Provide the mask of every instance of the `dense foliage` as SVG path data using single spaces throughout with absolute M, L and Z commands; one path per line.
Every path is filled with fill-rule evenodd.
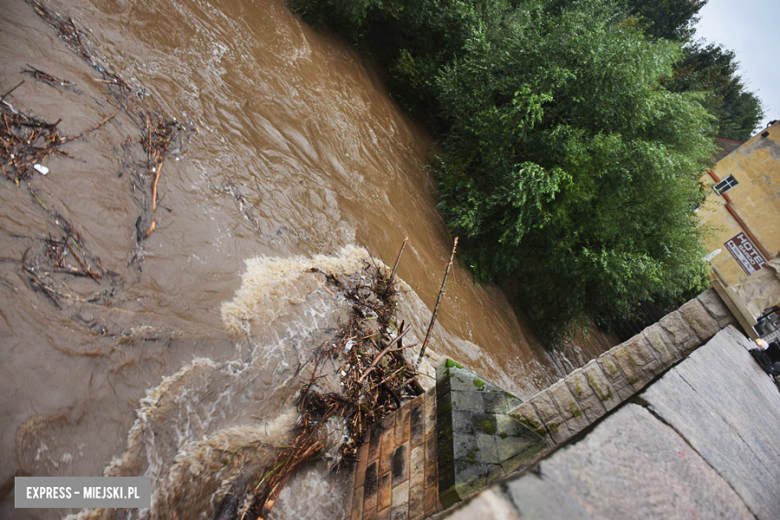
M 324 22 L 351 40 L 364 53 L 384 64 L 391 73 L 393 91 L 401 103 L 440 134 L 441 151 L 433 165 L 439 181 L 442 211 L 453 233 L 466 240 L 462 258 L 481 279 L 516 279 L 519 305 L 532 315 L 549 345 L 593 318 L 605 322 L 627 314 L 637 302 L 653 298 L 671 299 L 703 281 L 704 266 L 699 225 L 694 210 L 705 198 L 698 178 L 713 152 L 710 138 L 716 120 L 707 112 L 708 96 L 696 87 L 672 89 L 676 66 L 684 57 L 679 43 L 650 35 L 640 19 L 612 0 L 417 0 L 296 0 L 293 5 L 310 20 Z
M 684 44 L 682 60 L 677 63 L 673 77 L 667 84 L 668 89 L 676 92 L 701 91 L 708 93 L 703 103 L 709 113 L 718 119 L 713 135 L 717 137 L 742 141 L 748 141 L 765 115 L 758 96 L 749 91 L 738 74 L 738 65 L 734 53 L 716 44 L 704 45 L 693 40 L 695 35 L 693 26 L 698 10 L 706 4 L 707 0 L 695 2 L 688 0 L 624 0 L 629 12 L 638 19 L 647 34 L 651 37 L 677 41 Z
M 714 44 L 704 46 L 698 43 L 693 43 L 684 47 L 684 59 L 677 64 L 673 77 L 667 85 L 668 89 L 676 92 L 695 91 L 704 91 L 707 95 L 704 104 L 708 111 L 717 118 L 717 126 L 713 135 L 722 138 L 745 141 L 751 137 L 765 115 L 760 101 L 755 94 L 748 90 L 737 73 L 738 65 L 733 52 Z

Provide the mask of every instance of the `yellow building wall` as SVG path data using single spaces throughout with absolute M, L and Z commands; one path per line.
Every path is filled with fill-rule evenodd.
M 745 280 L 747 275 L 723 244 L 742 231 L 749 237 L 752 232 L 751 243 L 764 249 L 770 258 L 777 256 L 780 249 L 780 122 L 761 132 L 719 161 L 713 170 L 718 179 L 722 180 L 731 174 L 739 183 L 725 193 L 731 200 L 730 205 L 744 224 L 743 228 L 726 207 L 727 200 L 713 191 L 700 211 L 703 223 L 712 225 L 717 228 L 712 236 L 706 240 L 705 245 L 711 253 L 711 264 L 717 277 L 727 286 Z M 706 172 L 701 181 L 712 186 L 717 182 Z

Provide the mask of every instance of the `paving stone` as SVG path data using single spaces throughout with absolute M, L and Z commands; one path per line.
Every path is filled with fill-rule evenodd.
M 493 414 L 506 413 L 508 410 L 506 397 L 502 393 L 490 392 L 484 392 L 480 395 L 481 399 L 481 409 L 486 412 Z
M 396 414 L 394 412 L 383 418 L 381 424 L 384 431 L 390 430 L 394 428 Z
M 716 321 L 720 322 L 725 320 L 729 322 L 734 318 L 728 308 L 714 289 L 709 289 L 701 293 L 697 298 Z
M 582 369 L 577 369 L 566 377 L 564 380 L 570 392 L 574 397 L 578 405 L 582 412 L 586 417 L 589 423 L 592 423 L 605 414 L 606 410 L 599 397 L 591 387 L 588 381 L 587 376 Z
M 392 480 L 394 488 L 409 479 L 409 444 L 408 442 L 397 447 L 393 453 L 392 458 Z
M 359 447 L 358 452 L 358 461 L 356 471 L 356 476 L 355 487 L 360 487 L 364 485 L 365 477 L 365 473 L 368 463 L 368 454 L 369 448 L 368 443 L 364 443 Z
M 642 371 L 636 361 L 627 349 L 624 343 L 610 350 L 611 356 L 615 363 L 627 378 L 630 385 L 637 391 L 644 387 L 648 382 L 647 378 Z
M 426 486 L 424 493 L 424 508 L 425 516 L 428 517 L 436 513 L 438 504 L 438 488 L 434 486 L 430 487 Z
M 455 461 L 456 471 L 456 483 L 455 488 L 460 499 L 467 497 L 480 489 L 486 486 L 487 482 L 486 478 L 488 468 L 483 464 L 464 461 Z M 440 497 L 444 503 L 444 498 Z
M 477 453 L 479 448 L 476 435 L 466 434 L 453 434 L 453 453 L 455 460 L 469 460 L 474 462 L 478 462 L 478 457 Z
M 548 438 L 557 446 L 561 444 L 573 436 L 574 432 L 572 432 L 564 420 L 559 417 L 558 420 L 553 420 L 545 423 L 545 427 L 549 434 Z
M 501 464 L 501 466 L 507 476 L 514 472 L 523 469 L 533 462 L 536 458 L 546 451 L 546 447 L 545 449 L 539 449 L 532 452 L 527 451 L 522 453 L 520 453 L 505 460 Z
M 679 310 L 680 314 L 686 319 L 699 338 L 704 341 L 708 340 L 718 332 L 720 328 L 716 320 L 711 316 L 699 299 L 694 299 L 681 306 Z
M 393 520 L 408 520 L 408 503 L 404 503 L 400 507 L 392 507 L 390 519 Z
M 685 357 L 702 344 L 698 337 L 695 336 L 689 340 L 682 345 L 678 347 L 683 357 Z
M 425 445 L 425 483 L 426 487 L 434 485 L 438 482 L 437 475 L 436 439 L 435 435 L 430 435 L 426 438 Z
M 423 401 L 423 396 L 418 396 L 412 403 L 412 409 L 409 415 L 409 438 L 412 444 L 412 447 L 421 445 L 425 440 L 424 418 Z
M 409 495 L 409 485 L 408 481 L 393 487 L 392 496 L 392 501 L 391 506 L 394 510 L 399 507 L 408 503 Z
M 344 511 L 344 519 L 350 519 L 351 517 L 355 491 L 354 484 L 355 480 L 356 464 L 352 464 L 352 467 L 347 469 L 346 490 L 344 502 L 345 506 Z
M 394 441 L 397 447 L 398 446 L 408 441 L 410 437 L 410 417 L 411 405 L 410 403 L 406 403 L 395 413 L 396 417 L 394 429 Z
M 424 488 L 422 485 L 416 486 L 412 485 L 410 488 L 409 503 L 409 520 L 421 520 L 425 517 L 424 500 Z
M 667 366 L 656 360 L 655 360 L 642 367 L 641 369 L 648 381 L 652 380 L 654 378 L 666 370 Z
M 377 497 L 376 492 L 373 496 L 364 496 L 363 515 L 363 520 L 375 520 L 377 516 Z
M 380 438 L 379 473 L 383 474 L 392 470 L 392 455 L 395 449 L 394 434 L 394 428 L 391 427 L 383 432 Z
M 523 400 L 516 397 L 508 393 L 504 395 L 506 402 L 506 408 L 504 413 L 508 413 L 511 410 L 523 404 Z
M 656 358 L 665 368 L 670 366 L 680 359 L 681 355 L 673 344 L 671 339 L 660 324 L 656 323 L 646 328 L 641 334 L 645 340 L 645 342 L 653 352 Z
M 377 516 L 377 520 L 390 520 L 391 518 L 391 508 L 388 507 L 386 508 L 378 511 Z
M 635 392 L 634 388 L 616 363 L 611 354 L 613 349 L 600 355 L 596 360 L 604 375 L 609 381 L 618 397 L 621 402 L 632 396 Z
M 673 344 L 678 347 L 684 344 L 693 338 L 696 338 L 696 335 L 688 323 L 677 310 L 663 317 L 658 323 L 661 327 L 668 332 L 672 339 Z
M 431 389 L 425 393 L 424 404 L 424 431 L 426 436 L 434 432 L 436 424 L 436 396 L 435 389 Z
M 549 391 L 562 413 L 565 423 L 574 435 L 589 425 L 588 419 L 587 419 L 569 391 L 567 386 L 564 381 L 560 381 L 550 387 Z
M 609 381 L 603 372 L 600 365 L 596 360 L 593 360 L 583 367 L 583 372 L 588 381 L 588 383 L 600 400 L 606 411 L 611 410 L 621 402 L 621 398 L 617 395 Z M 624 382 L 627 384 L 627 380 Z
M 530 430 L 526 429 L 517 435 L 495 438 L 498 454 L 498 461 L 502 463 L 514 457 L 522 456 L 528 463 L 529 461 L 548 449 L 546 443 L 540 442 L 541 438 L 535 433 Z
M 410 461 L 410 488 L 413 489 L 418 488 L 422 490 L 425 485 L 425 455 L 423 446 L 418 446 L 412 450 Z
M 392 493 L 392 472 L 387 472 L 379 477 L 377 498 L 378 496 L 377 505 L 377 509 L 381 511 L 391 505 Z
M 513 416 L 506 414 L 496 415 L 497 434 L 501 437 L 520 435 L 530 428 L 522 423 L 522 422 Z M 542 426 L 542 430 L 546 433 Z
M 363 514 L 363 508 L 364 490 L 362 486 L 356 488 L 353 497 L 352 516 L 352 520 L 362 520 Z
M 377 461 L 371 463 L 367 466 L 365 475 L 364 492 L 365 495 L 364 500 L 368 499 L 375 496 L 377 494 L 378 488 Z
M 452 391 L 451 396 L 453 407 L 457 409 L 481 412 L 485 411 L 483 406 L 482 395 L 479 393 L 472 391 Z
M 645 408 L 628 403 L 614 414 L 608 417 L 586 436 L 576 443 L 556 452 L 539 464 L 542 478 L 569 495 L 594 518 L 637 519 L 708 519 L 713 518 L 744 519 L 753 518 L 742 501 L 726 482 L 674 430 L 657 419 Z M 522 514 L 533 504 L 528 501 L 516 501 Z M 522 486 L 529 475 L 525 474 L 516 484 Z M 570 518 L 565 515 L 541 518 Z M 547 498 L 537 494 L 540 500 Z
M 421 445 L 424 441 L 425 436 L 424 427 L 424 396 L 421 395 L 412 401 L 412 405 L 410 413 L 410 438 L 413 447 Z
M 529 472 L 517 479 L 507 482 L 507 494 L 510 498 L 523 519 L 534 520 L 554 519 L 567 520 L 592 520 L 592 518 L 574 498 L 564 491 L 561 486 L 551 479 L 542 477 L 533 473 Z
M 656 360 L 652 352 L 648 347 L 640 333 L 623 343 L 623 345 L 634 361 L 640 368 L 642 368 Z
M 520 520 L 520 517 L 510 503 L 503 496 L 503 494 L 492 489 L 487 489 L 451 513 L 447 518 L 454 520 Z
M 488 464 L 498 464 L 501 462 L 499 458 L 498 448 L 495 435 L 477 434 L 476 436 L 478 448 L 477 461 Z
M 548 447 L 553 447 L 555 444 L 530 401 L 527 401 L 516 408 L 509 413 L 509 416 L 514 418 L 522 424 L 544 438 L 548 445 Z M 499 421 L 498 425 L 500 434 L 501 430 L 501 424 Z
M 560 417 L 560 412 L 556 406 L 551 396 L 547 390 L 543 390 L 531 398 L 530 402 L 532 403 L 540 419 L 545 423 Z
M 780 395 L 772 382 L 760 369 L 749 354 L 737 345 L 748 342 L 742 336 L 730 329 L 726 329 L 713 338 L 706 346 L 699 349 L 643 393 L 642 397 L 728 482 L 754 514 L 761 519 L 780 519 L 780 502 L 775 491 L 780 489 L 780 444 L 776 441 L 780 427 Z
M 381 435 L 383 431 L 381 424 L 377 424 L 369 430 L 369 436 L 368 463 L 375 460 L 379 457 L 380 451 L 380 445 Z

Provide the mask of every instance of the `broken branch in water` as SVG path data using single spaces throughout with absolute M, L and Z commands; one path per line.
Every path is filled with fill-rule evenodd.
M 118 109 L 112 114 L 104 119 L 99 123 L 93 127 L 74 136 L 65 139 L 61 141 L 61 145 L 79 138 L 101 127 L 110 120 L 117 115 L 117 114 L 122 108 Z
M 409 239 L 405 238 L 400 249 L 397 257 L 389 277 L 389 281 L 393 282 L 398 267 L 405 248 Z
M 10 94 L 24 83 L 23 79 L 21 82 L 12 88 L 0 97 L 0 102 L 3 102 L 8 95 L 10 95 Z
M 422 345 L 416 365 L 418 368 L 423 358 L 426 350 L 426 349 L 432 333 L 433 327 L 435 323 L 439 307 L 444 293 L 446 281 L 453 264 L 454 254 L 455 256 L 458 241 L 458 237 L 455 237 L 453 247 L 449 261 L 447 265 L 440 289 L 429 326 L 427 330 L 425 338 Z
M 152 196 L 153 212 L 156 211 L 157 187 L 157 186 L 162 168 L 163 163 L 161 161 L 159 165 L 156 169 L 155 173 L 155 177 L 152 188 Z

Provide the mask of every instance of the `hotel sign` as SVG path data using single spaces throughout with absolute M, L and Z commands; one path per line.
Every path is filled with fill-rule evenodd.
M 764 267 L 766 264 L 765 260 L 744 233 L 740 233 L 723 244 L 727 249 L 748 276 Z

